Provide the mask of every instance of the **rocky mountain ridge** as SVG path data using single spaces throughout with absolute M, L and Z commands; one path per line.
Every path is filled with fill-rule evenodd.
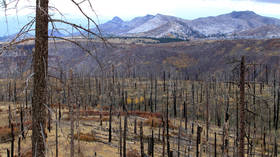
M 276 38 L 280 38 L 280 20 L 275 18 L 261 16 L 251 11 L 235 11 L 230 13 L 217 16 L 213 16 L 191 20 L 187 20 L 176 17 L 159 14 L 155 15 L 148 15 L 141 17 L 137 17 L 129 21 L 124 21 L 118 17 L 114 17 L 112 20 L 100 25 L 101 33 L 107 36 L 118 36 L 141 37 L 169 38 L 192 39 L 234 39 L 255 38 L 259 39 Z

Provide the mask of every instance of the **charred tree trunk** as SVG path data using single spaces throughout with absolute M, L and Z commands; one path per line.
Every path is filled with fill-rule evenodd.
M 25 104 L 26 110 L 28 107 L 28 100 L 27 91 L 27 87 L 25 90 Z
M 169 110 L 168 108 L 169 104 L 168 106 L 169 102 L 168 89 L 167 90 L 167 96 L 166 111 L 166 132 L 167 136 L 166 134 L 167 146 L 167 151 L 168 157 L 172 156 L 171 155 L 170 147 L 169 136 L 169 121 L 168 123 L 169 119 L 168 117 L 169 117 L 168 109 Z
M 182 124 L 182 120 L 181 118 L 180 123 L 178 135 L 178 143 L 177 144 L 178 148 L 177 146 L 178 157 L 180 157 L 180 148 L 181 142 L 180 144 L 181 140 L 181 130 Z
M 188 121 L 187 114 L 187 106 L 185 101 L 184 100 L 184 105 L 183 114 L 185 121 L 185 129 L 187 132 L 187 125 Z
M 276 116 L 275 129 L 278 130 L 279 120 L 280 105 L 280 89 L 278 89 L 278 95 L 277 102 L 277 106 L 276 111 L 277 109 L 276 113 Z
M 196 115 L 195 106 L 195 97 L 194 84 L 192 83 L 191 91 L 192 95 L 192 109 L 193 116 L 192 119 L 193 117 L 193 121 Z
M 244 157 L 244 146 L 245 128 L 245 95 L 245 57 L 243 56 L 241 60 L 240 71 L 240 101 L 239 105 L 240 105 L 239 115 L 240 119 L 239 124 L 239 142 L 238 153 L 238 157 Z
M 135 117 L 134 122 L 134 134 L 137 135 L 137 119 Z
M 70 77 L 69 75 L 70 83 L 68 85 L 68 95 L 67 99 L 69 108 L 70 124 L 70 157 L 74 157 L 74 149 L 75 151 L 74 144 L 74 105 L 72 101 L 72 89 L 70 85 L 72 85 L 73 79 L 73 77 L 72 68 L 69 72 Z M 79 140 L 79 135 L 78 138 Z
M 11 99 L 11 82 L 9 80 L 8 87 L 8 100 L 10 103 Z
M 10 152 L 8 148 L 7 151 L 7 157 L 10 157 Z
M 22 105 L 20 108 L 20 122 L 21 128 L 20 126 L 21 130 L 21 134 L 23 139 L 25 138 L 24 131 L 24 125 L 23 118 L 23 114 Z
M 208 87 L 207 85 L 206 92 L 206 139 L 208 143 L 209 133 L 209 92 Z
M 275 136 L 274 139 L 274 157 L 277 157 L 278 155 L 278 150 L 277 137 L 276 138 L 277 135 L 273 135 Z M 274 133 L 276 134 L 276 132 Z
M 8 124 L 9 128 L 11 128 L 12 120 L 11 107 L 9 104 L 8 110 L 9 114 L 8 112 Z
M 225 117 L 224 121 L 223 132 L 224 137 L 223 135 L 223 152 L 224 156 L 228 156 L 229 148 L 229 135 L 228 131 L 229 127 L 229 98 L 227 98 L 227 102 L 226 111 L 224 117 Z
M 51 114 L 49 109 L 48 110 L 48 124 L 47 128 L 50 134 L 51 130 Z M 49 105 L 51 105 L 50 102 L 47 106 L 48 106 L 48 108 L 52 107 Z
M 174 82 L 174 86 L 173 97 L 173 105 L 174 115 L 175 119 L 177 116 L 177 103 L 176 105 L 177 102 L 176 100 L 177 96 L 176 98 L 177 93 L 176 95 L 177 91 L 176 92 L 177 88 L 176 90 L 177 86 L 176 88 L 177 84 L 175 83 Z
M 74 115 L 73 108 L 73 104 L 70 104 L 69 108 L 70 118 L 70 139 L 71 137 L 70 142 L 70 157 L 74 157 L 74 117 L 73 113 Z
M 153 94 L 153 78 L 151 74 L 151 81 L 150 79 L 151 83 L 150 96 L 149 100 L 150 110 L 152 113 L 153 111 L 153 100 L 152 102 Z
M 111 142 L 112 138 L 112 104 L 110 105 L 109 118 L 109 137 L 108 141 Z
M 265 68 L 265 73 L 266 83 L 268 86 L 268 80 L 269 82 L 268 77 L 268 65 L 266 65 Z
M 140 145 L 141 157 L 142 157 L 146 156 L 144 154 L 144 149 L 143 136 L 143 123 L 141 120 L 140 127 Z
M 277 107 L 276 102 L 276 82 L 275 77 L 276 77 L 274 72 L 273 88 L 273 108 L 274 106 L 273 113 L 273 125 L 276 130 L 276 115 L 277 112 L 276 109 L 277 111 L 276 107 L 277 109 L 276 105 Z
M 152 130 L 152 136 L 148 138 L 148 155 L 152 157 L 154 156 L 154 143 L 153 132 L 153 128 Z M 153 127 L 153 123 L 152 126 Z
M 55 138 L 56 146 L 56 157 L 58 157 L 58 122 L 57 109 L 56 110 L 56 114 L 55 112 L 56 120 L 56 134 L 55 132 L 56 136 Z
M 146 98 L 146 93 L 144 89 L 144 103 L 143 101 L 144 105 L 144 110 L 146 113 L 147 109 Z
M 123 140 L 123 157 L 126 157 L 126 142 L 127 128 L 127 115 L 125 115 L 124 122 L 124 127 Z
M 14 144 L 15 138 L 14 131 L 14 127 L 12 123 L 11 125 L 11 157 L 14 157 Z
M 198 126 L 197 129 L 197 134 L 196 147 L 196 157 L 199 157 L 199 148 L 201 141 L 201 137 L 202 127 Z
M 157 112 L 157 77 L 155 80 L 155 96 L 154 100 L 155 112 Z
M 239 133 L 239 106 L 238 99 L 239 101 L 238 94 L 238 93 L 237 88 L 235 94 L 236 92 L 236 134 L 235 145 L 236 149 L 238 147 Z M 235 155 L 239 154 L 237 152 L 239 151 L 236 151 L 237 154 Z
M 216 133 L 215 131 L 214 144 L 214 157 L 217 157 L 217 140 Z
M 166 72 L 164 70 L 163 77 L 163 89 L 165 93 L 166 87 Z
M 166 127 L 165 126 L 166 124 L 163 117 L 162 116 L 163 128 L 162 141 L 163 145 L 162 143 L 162 157 L 166 156 L 165 155 L 165 129 Z
M 266 157 L 267 155 L 266 142 L 266 136 L 265 127 L 264 127 L 262 141 L 262 155 L 261 153 L 262 157 Z
M 21 157 L 21 137 L 19 137 L 18 140 L 18 157 Z
M 18 101 L 17 100 L 17 96 L 16 83 L 16 79 L 14 82 L 14 89 L 13 93 L 14 97 L 14 102 Z
M 46 126 L 46 107 L 44 106 L 47 102 L 47 87 L 48 65 L 48 21 L 49 23 L 48 6 L 49 0 L 36 0 L 36 12 L 35 41 L 35 50 L 33 53 L 33 70 L 34 74 L 33 79 L 32 116 L 32 156 L 41 157 L 45 157 L 45 144 L 44 146 L 46 134 L 45 130 Z
M 120 154 L 119 153 L 120 157 L 122 157 L 122 124 L 121 120 L 122 122 L 121 116 L 120 114 L 119 130 L 120 134 L 119 140 L 120 138 L 119 143 L 119 152 Z

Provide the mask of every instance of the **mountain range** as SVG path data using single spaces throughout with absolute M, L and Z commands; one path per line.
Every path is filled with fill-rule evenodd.
M 234 11 L 230 13 L 217 16 L 211 16 L 192 20 L 188 20 L 172 16 L 164 15 L 160 14 L 137 17 L 129 21 L 125 21 L 116 16 L 111 20 L 98 26 L 102 35 L 106 37 L 141 37 L 164 38 L 173 38 L 186 40 L 193 39 L 261 39 L 280 38 L 280 19 L 262 16 L 250 11 Z M 79 32 L 67 35 L 62 32 L 55 31 L 54 35 L 63 36 L 80 36 Z M 12 38 L 15 35 L 0 37 L 0 41 L 5 41 Z M 92 28 L 92 31 L 99 33 L 97 28 Z
M 226 38 L 231 39 L 235 39 L 252 38 L 256 39 L 271 38 L 280 38 L 280 19 L 268 17 L 261 16 L 251 11 L 235 11 L 230 13 L 217 16 L 213 16 L 191 20 L 186 20 L 181 18 L 159 14 L 155 15 L 148 15 L 141 17 L 137 17 L 129 21 L 123 21 L 120 17 L 115 17 L 111 20 L 99 26 L 102 34 L 106 36 L 146 37 L 161 38 L 168 38 L 191 39 L 222 39 Z M 96 29 L 93 30 L 97 31 Z

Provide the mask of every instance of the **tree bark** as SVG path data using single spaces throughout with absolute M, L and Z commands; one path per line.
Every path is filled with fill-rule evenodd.
M 126 157 L 126 140 L 127 136 L 126 138 L 127 134 L 127 115 L 125 115 L 124 120 L 124 125 L 123 140 L 123 157 Z
M 14 157 L 14 143 L 15 139 L 14 128 L 13 124 L 11 124 L 11 157 Z
M 109 140 L 108 138 L 109 144 L 111 142 L 112 138 L 112 104 L 110 105 L 109 118 Z
M 34 74 L 33 79 L 33 88 L 32 111 L 32 156 L 41 157 L 45 157 L 45 146 L 44 146 L 46 134 L 45 130 L 46 126 L 46 110 L 45 105 L 47 101 L 47 84 L 46 79 L 47 81 L 48 61 L 48 6 L 49 0 L 36 0 L 36 30 L 35 37 L 36 35 L 35 44 L 35 50 L 33 53 L 33 70 Z
M 121 116 L 121 114 L 119 118 L 120 118 L 119 121 L 120 119 L 119 124 L 119 131 L 120 135 L 119 140 L 119 153 L 120 157 L 122 157 L 122 124 L 121 120 L 122 122 Z
M 240 133 L 239 134 L 238 156 L 239 157 L 244 157 L 244 146 L 245 128 L 245 101 L 244 103 L 245 95 L 245 57 L 243 56 L 241 60 L 240 73 L 240 101 L 239 106 L 240 104 L 239 117 L 240 117 L 239 126 Z
M 140 125 L 140 147 L 141 157 L 142 157 L 146 156 L 144 154 L 144 149 L 143 136 L 143 123 L 141 120 Z
M 72 101 L 72 87 L 73 79 L 72 75 L 73 77 L 72 69 L 69 70 L 69 75 L 70 75 L 69 77 L 70 81 L 68 85 L 68 95 L 67 100 L 69 108 L 70 124 L 70 157 L 74 157 L 75 150 L 74 145 L 75 147 L 74 142 L 74 105 L 73 107 L 74 103 Z M 78 139 L 80 138 L 78 135 Z

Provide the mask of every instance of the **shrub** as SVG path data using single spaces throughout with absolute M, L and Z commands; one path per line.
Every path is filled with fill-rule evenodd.
M 126 156 L 129 157 L 141 157 L 140 153 L 135 149 L 131 149 L 127 151 Z
M 151 126 L 156 127 L 163 127 L 163 124 L 162 119 L 153 117 L 149 117 L 148 119 L 144 120 L 144 126 L 148 126 L 153 127 Z M 170 120 L 168 121 L 169 127 L 169 128 L 174 129 L 178 128 L 172 124 Z M 141 124 L 139 123 L 138 123 L 139 125 Z
M 2 127 L 4 128 L 0 128 L 0 143 L 4 143 L 9 141 L 10 140 L 12 136 L 11 135 L 11 128 L 5 127 L 6 128 Z M 18 128 L 14 128 L 14 133 L 15 137 L 17 134 L 18 136 L 19 130 Z
M 80 132 L 79 140 L 88 142 L 92 142 L 97 141 L 97 138 L 95 136 L 88 133 L 87 134 L 81 133 Z M 74 137 L 75 140 L 78 140 L 78 134 L 75 134 Z
M 32 157 L 32 149 L 28 149 L 27 151 L 23 152 L 23 154 L 19 157 Z M 16 154 L 15 157 L 18 157 Z M 0 157 L 1 157 L 1 156 L 0 155 Z

